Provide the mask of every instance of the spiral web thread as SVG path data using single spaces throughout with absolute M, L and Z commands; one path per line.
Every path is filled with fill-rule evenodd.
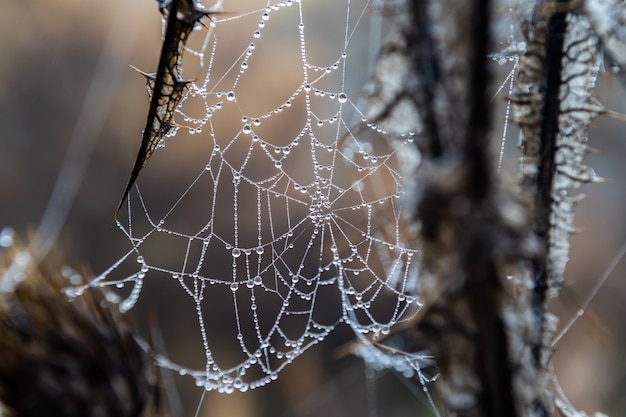
M 110 287 L 109 298 L 127 312 L 139 301 L 144 284 L 159 276 L 177 283 L 178 290 L 193 302 L 205 357 L 205 368 L 194 371 L 173 358 L 158 357 L 161 365 L 192 376 L 200 387 L 221 392 L 244 391 L 265 385 L 276 378 L 281 370 L 311 346 L 323 340 L 341 322 L 360 334 L 386 335 L 396 323 L 409 319 L 421 307 L 416 295 L 417 251 L 410 227 L 403 220 L 402 158 L 416 153 L 411 132 L 393 138 L 366 119 L 362 89 L 369 76 L 384 23 L 381 4 L 368 1 L 329 2 L 287 1 L 278 3 L 224 2 L 221 6 L 227 13 L 214 16 L 209 29 L 198 27 L 183 57 L 184 74 L 198 74 L 173 117 L 178 126 L 166 136 L 155 157 L 186 141 L 197 141 L 189 161 L 183 161 L 192 183 L 182 190 L 166 189 L 157 194 L 133 190 L 117 224 L 133 247 L 115 264 L 84 287 L 76 287 L 70 293 L 77 296 L 89 286 Z M 223 365 L 213 346 L 230 337 L 237 351 Z M 210 328 L 217 319 L 230 328 L 216 333 Z M 230 307 L 217 311 L 212 307 L 230 299 Z M 157 197 L 171 199 L 165 207 Z

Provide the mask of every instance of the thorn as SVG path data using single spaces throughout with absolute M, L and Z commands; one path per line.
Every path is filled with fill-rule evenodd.
M 131 68 L 138 73 L 142 75 L 148 79 L 153 80 L 156 76 L 156 74 L 154 73 L 147 73 L 141 70 L 134 66 L 129 64 L 130 68 Z
M 608 109 L 604 109 L 603 114 L 609 117 L 617 120 L 624 121 L 626 122 L 626 115 Z
M 179 128 L 190 129 L 190 127 L 185 125 L 181 125 L 175 122 L 171 122 L 170 125 L 171 128 Z

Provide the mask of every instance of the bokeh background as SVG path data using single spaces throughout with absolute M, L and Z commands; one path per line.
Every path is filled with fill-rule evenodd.
M 68 263 L 77 268 L 86 265 L 97 274 L 105 270 L 127 250 L 127 240 L 110 221 L 134 161 L 148 105 L 144 82 L 128 65 L 148 70 L 154 67 L 160 50 L 161 21 L 154 0 L 130 0 L 100 1 L 58 0 L 54 2 L 4 0 L 0 5 L 0 228 L 11 227 L 22 237 L 38 225 L 49 203 L 58 173 L 76 160 L 65 158 L 72 136 L 84 141 L 88 157 L 76 164 L 86 164 L 79 189 L 57 241 L 66 250 Z M 200 416 L 236 415 L 241 416 L 337 416 L 378 415 L 420 415 L 415 408 L 423 408 L 425 415 L 432 415 L 415 381 L 406 381 L 391 372 L 369 373 L 359 360 L 344 354 L 343 345 L 351 340 L 350 332 L 340 329 L 323 343 L 311 349 L 280 374 L 279 380 L 261 389 L 229 395 L 207 393 L 201 404 Z M 621 134 L 626 127 L 624 122 L 603 117 L 599 119 L 590 133 L 590 145 L 599 152 L 589 155 L 588 162 L 606 182 L 583 187 L 586 197 L 578 207 L 575 220 L 579 232 L 571 238 L 572 246 L 563 294 L 551 304 L 563 323 L 570 319 L 626 241 L 626 183 L 626 144 Z M 563 388 L 575 406 L 589 412 L 598 410 L 616 416 L 626 412 L 626 400 L 622 394 L 626 386 L 626 304 L 625 261 L 617 267 L 583 315 L 557 346 L 554 361 Z M 624 87 L 615 75 L 602 73 L 597 94 L 608 108 L 626 114 Z M 194 414 L 202 393 L 189 378 L 171 377 L 180 391 L 180 403 L 171 404 L 185 416 Z M 142 173 L 142 187 L 157 189 L 187 182 L 183 167 L 180 176 L 170 173 L 165 177 L 155 169 Z M 516 130 L 511 127 L 506 145 L 505 168 L 514 175 L 516 160 Z M 192 329 L 197 323 L 185 323 L 168 313 L 157 312 L 167 335 L 168 326 Z M 155 305 L 167 306 L 166 312 L 176 311 L 164 290 L 147 293 Z M 189 342 L 182 339 L 167 345 L 171 353 L 185 355 Z M 499 120 L 504 121 L 504 100 L 496 98 Z M 264 78 L 262 83 L 286 83 L 285 77 Z M 96 122 L 88 129 L 77 123 L 86 117 Z M 237 9 L 237 2 L 224 1 L 224 10 Z M 511 67 L 496 68 L 502 81 Z M 324 29 L 342 31 L 344 25 L 329 25 Z M 248 32 L 232 42 L 250 41 Z M 319 18 L 329 14 L 320 2 Z M 138 326 L 143 326 L 143 317 L 137 317 Z M 354 86 L 366 80 L 354 79 Z M 107 86 L 92 91 L 94 85 Z M 185 158 L 184 148 L 177 157 Z M 499 127 L 493 137 L 500 137 Z

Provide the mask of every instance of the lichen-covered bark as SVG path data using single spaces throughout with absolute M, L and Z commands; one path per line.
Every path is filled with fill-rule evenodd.
M 574 207 L 580 197 L 568 194 L 580 184 L 597 180 L 592 170 L 585 165 L 584 158 L 587 153 L 587 130 L 596 117 L 605 110 L 594 98 L 593 91 L 599 68 L 599 43 L 586 16 L 580 13 L 576 2 L 564 1 L 556 2 L 538 1 L 529 15 L 522 18 L 522 28 L 528 52 L 519 57 L 519 74 L 514 91 L 512 112 L 514 121 L 520 126 L 520 143 L 522 166 L 521 191 L 532 203 L 532 229 L 541 248 L 528 271 L 532 324 L 530 338 L 525 342 L 531 354 L 529 362 L 522 362 L 527 373 L 533 373 L 544 382 L 548 379 L 552 350 L 551 342 L 556 320 L 547 310 L 547 300 L 557 294 L 563 281 L 563 272 L 568 259 L 569 236 L 573 231 Z M 547 391 L 544 398 L 553 398 Z

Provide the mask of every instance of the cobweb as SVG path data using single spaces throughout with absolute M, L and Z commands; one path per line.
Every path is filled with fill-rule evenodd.
M 141 178 L 116 223 L 130 244 L 130 249 L 112 266 L 85 286 L 71 289 L 72 295 L 79 295 L 88 286 L 108 287 L 110 300 L 119 303 L 120 311 L 128 311 L 141 299 L 143 287 L 153 280 L 174 282 L 193 308 L 204 355 L 204 367 L 192 370 L 178 358 L 158 356 L 159 364 L 193 377 L 199 387 L 226 392 L 258 388 L 277 378 L 280 371 L 308 348 L 320 342 L 339 324 L 347 325 L 359 335 L 388 335 L 391 327 L 412 317 L 420 308 L 416 290 L 418 252 L 413 230 L 405 219 L 403 173 L 419 160 L 411 132 L 389 135 L 365 117 L 367 101 L 362 92 L 378 52 L 384 25 L 381 2 L 363 1 L 286 1 L 280 2 L 242 1 L 217 4 L 223 11 L 195 30 L 183 56 L 183 78 L 194 80 L 177 109 L 172 127 L 152 159 L 164 158 L 170 149 L 186 149 L 186 156 L 160 168 L 157 174 L 167 180 L 179 170 L 190 174 L 183 188 L 143 189 Z M 220 357 L 215 346 L 234 346 L 228 357 Z M 212 330 L 219 321 L 219 333 Z

